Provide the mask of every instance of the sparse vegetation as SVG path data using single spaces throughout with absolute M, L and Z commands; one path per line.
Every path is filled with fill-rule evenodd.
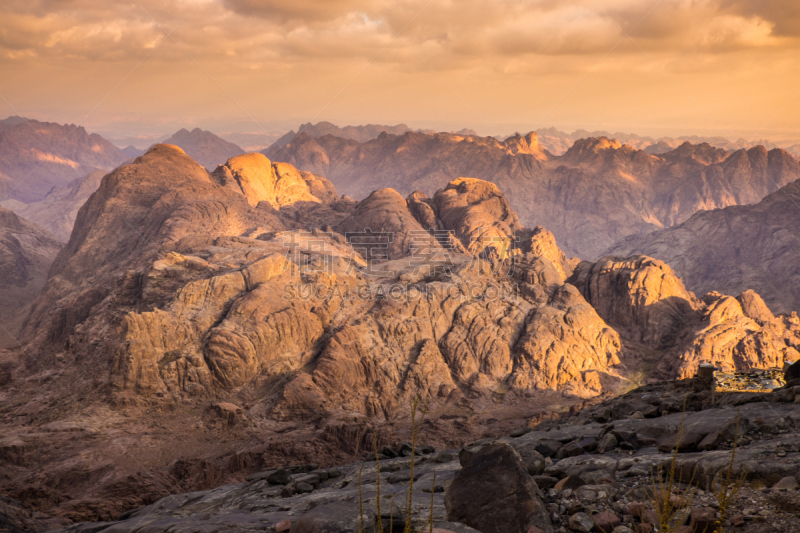
M 676 531 L 685 523 L 691 508 L 691 503 L 696 492 L 692 484 L 694 474 L 686 485 L 679 476 L 676 480 L 676 469 L 677 457 L 684 429 L 685 411 L 686 400 L 684 398 L 684 408 L 671 459 L 669 465 L 669 470 L 665 473 L 660 465 L 651 476 L 651 486 L 646 488 L 652 506 L 655 511 L 657 519 L 657 532 L 662 533 L 671 533 Z
M 413 519 L 413 499 L 414 477 L 415 453 L 418 435 L 427 412 L 427 406 L 420 407 L 419 397 L 415 397 L 411 402 L 411 445 L 409 482 L 405 512 L 404 527 L 403 533 L 417 533 Z M 376 487 L 376 518 L 372 525 L 373 533 L 383 533 L 384 529 L 381 510 L 380 473 L 380 456 L 378 450 L 378 444 L 377 435 L 373 435 L 373 444 L 377 474 Z M 434 473 L 431 489 L 431 500 L 428 518 L 421 525 L 418 531 L 423 532 L 427 528 L 429 533 L 433 532 L 433 519 L 434 491 L 436 478 Z M 362 480 L 363 462 L 359 471 L 358 482 L 359 486 L 359 511 L 360 519 L 359 533 L 367 533 L 364 523 Z M 389 533 L 392 533 L 394 522 L 392 515 L 394 511 L 393 496 L 390 501 L 390 510 Z M 417 413 L 422 412 L 418 422 Z
M 746 472 L 743 467 L 741 474 L 735 480 L 733 474 L 733 467 L 739 439 L 739 433 L 740 415 L 738 409 L 737 412 L 734 436 L 730 459 L 725 472 L 721 479 L 718 488 L 713 488 L 714 483 L 712 480 L 712 492 L 717 502 L 719 515 L 716 528 L 715 533 L 724 533 L 724 526 L 730 511 L 732 502 L 741 489 L 744 483 Z

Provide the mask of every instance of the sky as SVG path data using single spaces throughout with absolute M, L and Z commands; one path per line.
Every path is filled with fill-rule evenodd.
M 115 0 L 2 0 L 0 7 L 0 116 L 15 115 L 77 125 L 112 136 L 153 136 L 197 126 L 214 131 L 273 133 L 324 119 L 340 125 L 405 123 L 412 127 L 452 130 L 468 127 L 488 136 L 549 127 L 630 132 L 653 136 L 718 135 L 733 139 L 800 139 L 800 2 L 787 0 Z

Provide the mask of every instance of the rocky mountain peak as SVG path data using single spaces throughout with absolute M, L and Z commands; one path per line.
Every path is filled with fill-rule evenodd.
M 183 128 L 165 140 L 161 144 L 170 144 L 181 147 L 185 152 L 208 170 L 212 170 L 230 158 L 244 153 L 243 149 L 236 145 L 223 139 L 211 132 L 197 128 L 190 130 Z
M 539 144 L 538 136 L 536 132 L 532 131 L 525 135 L 516 134 L 508 138 L 503 142 L 504 146 L 508 149 L 511 154 L 529 154 L 540 160 L 547 160 L 550 154 Z
M 567 159 L 580 159 L 585 158 L 591 155 L 596 155 L 609 150 L 619 150 L 624 146 L 615 139 L 610 139 L 606 137 L 591 137 L 577 140 L 569 150 L 562 156 Z
M 262 201 L 277 209 L 300 202 L 322 203 L 338 199 L 335 187 L 327 180 L 307 172 L 299 172 L 291 165 L 284 163 L 273 163 L 262 153 L 249 153 L 229 159 L 225 164 L 218 167 L 211 176 L 220 185 L 240 191 L 252 206 L 256 206 Z

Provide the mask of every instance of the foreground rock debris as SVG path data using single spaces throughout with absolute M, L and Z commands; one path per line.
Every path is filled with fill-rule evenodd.
M 686 531 L 713 531 L 720 519 L 728 532 L 795 532 L 800 483 L 800 413 L 791 402 L 800 397 L 800 386 L 791 386 L 774 395 L 723 394 L 712 403 L 709 391 L 695 393 L 690 380 L 645 387 L 558 420 L 544 422 L 537 427 L 514 432 L 514 436 L 476 441 L 459 450 L 435 450 L 425 447 L 415 458 L 411 516 L 406 515 L 410 479 L 411 457 L 395 457 L 392 449 L 359 463 L 324 469 L 314 465 L 302 465 L 252 474 L 246 481 L 200 492 L 171 496 L 109 522 L 74 525 L 68 531 L 124 532 L 145 531 L 236 531 L 347 532 L 372 531 L 380 516 L 384 531 L 401 530 L 409 520 L 417 531 L 428 531 L 432 516 L 434 531 L 496 533 L 653 531 L 660 518 L 654 507 L 655 472 L 667 472 L 673 463 L 670 438 L 684 425 L 689 445 L 676 456 L 676 513 L 689 527 Z M 722 510 L 715 496 L 723 485 L 733 453 L 731 476 L 745 482 L 730 508 Z M 539 474 L 531 475 L 522 458 L 532 449 L 540 449 L 546 454 Z M 731 421 L 739 421 L 740 433 L 724 434 Z M 615 444 L 601 451 L 597 445 L 613 435 Z M 675 404 L 686 404 L 686 413 L 673 412 Z M 724 433 L 705 449 L 701 443 Z M 636 414 L 648 410 L 648 419 Z
M 545 227 L 524 227 L 498 186 L 475 178 L 456 178 L 430 196 L 417 191 L 404 198 L 392 189 L 378 189 L 359 203 L 340 195 L 329 180 L 257 154 L 236 155 L 210 173 L 175 146 L 156 145 L 142 156 L 106 175 L 78 214 L 72 235 L 51 266 L 47 282 L 25 317 L 20 346 L 1 353 L 0 466 L 4 494 L 55 521 L 108 520 L 174 493 L 208 490 L 284 464 L 315 463 L 322 469 L 354 461 L 377 442 L 379 448 L 407 439 L 410 400 L 418 397 L 429 411 L 421 434 L 428 445 L 448 449 L 531 425 L 652 380 L 692 376 L 702 362 L 730 371 L 777 366 L 800 359 L 800 324 L 794 316 L 774 316 L 755 293 L 693 295 L 665 263 L 642 256 L 602 259 L 594 263 L 567 258 Z M 578 490 L 580 472 L 557 478 L 547 473 L 545 457 L 563 458 L 632 445 L 630 435 L 605 432 L 565 444 L 555 437 L 516 450 L 527 475 L 549 477 L 560 490 Z M 285 482 L 276 494 L 314 494 L 323 473 L 276 470 L 260 481 Z M 511 468 L 508 478 L 530 495 L 515 524 L 543 529 L 535 492 L 519 469 Z M 651 416 L 654 406 L 641 405 L 641 416 Z M 434 500 L 442 507 L 444 495 L 434 487 Z M 342 509 L 343 524 L 354 517 Z

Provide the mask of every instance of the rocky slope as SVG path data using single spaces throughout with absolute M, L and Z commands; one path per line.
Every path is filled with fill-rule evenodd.
M 528 226 L 541 225 L 552 231 L 566 253 L 588 259 L 598 258 L 607 248 L 625 237 L 679 224 L 699 210 L 756 203 L 768 194 L 800 177 L 800 164 L 783 150 L 767 151 L 761 147 L 730 153 L 707 144 L 693 145 L 686 143 L 664 154 L 652 155 L 603 137 L 577 140 L 562 156 L 555 156 L 542 147 L 535 133 L 513 136 L 502 142 L 494 138 L 463 135 L 409 132 L 402 135 L 382 134 L 375 139 L 363 143 L 329 135 L 316 138 L 302 133 L 284 147 L 273 147 L 265 151 L 269 157 L 290 163 L 298 168 L 326 176 L 343 192 L 355 198 L 364 198 L 376 188 L 391 187 L 404 195 L 419 189 L 430 196 L 453 179 L 465 176 L 491 181 L 507 194 L 521 221 Z
M 233 157 L 211 174 L 174 145 L 156 145 L 141 157 L 105 176 L 78 214 L 70 240 L 54 260 L 47 284 L 27 315 L 20 348 L 0 353 L 5 383 L 0 418 L 0 475 L 7 495 L 70 520 L 108 517 L 175 492 L 205 489 L 272 465 L 313 459 L 330 467 L 406 431 L 411 398 L 420 398 L 428 409 L 428 440 L 436 446 L 453 446 L 472 438 L 495 435 L 521 420 L 540 420 L 589 398 L 630 388 L 638 380 L 691 374 L 698 363 L 709 361 L 735 369 L 779 365 L 796 355 L 798 319 L 772 316 L 755 296 L 693 298 L 666 265 L 645 257 L 577 264 L 560 250 L 553 235 L 542 227 L 526 228 L 498 186 L 472 177 L 452 180 L 430 197 L 417 190 L 405 198 L 392 189 L 378 189 L 360 203 L 340 195 L 329 180 L 253 153 Z M 529 138 L 519 138 L 507 148 L 534 157 L 549 157 Z
M 29 203 L 43 199 L 53 187 L 63 187 L 95 170 L 111 170 L 128 159 L 127 155 L 97 134 L 90 134 L 81 126 L 57 124 L 19 118 L 19 120 L 0 122 L 0 200 L 11 199 Z
M 163 143 L 177 146 L 184 150 L 189 156 L 209 170 L 214 170 L 217 166 L 222 164 L 230 158 L 245 153 L 240 147 L 219 137 L 213 133 L 198 128 L 192 130 L 182 129 L 163 141 Z
M 761 295 L 773 311 L 787 313 L 800 310 L 800 207 L 800 182 L 795 181 L 768 196 L 756 205 L 731 207 L 723 209 L 700 212 L 676 227 L 625 240 L 610 249 L 608 253 L 624 256 L 634 253 L 646 254 L 668 262 L 685 281 L 688 287 L 700 294 L 713 290 L 734 293 L 752 289 Z
M 16 343 L 20 311 L 35 298 L 47 279 L 47 272 L 61 246 L 53 238 L 40 228 L 21 218 L 10 211 L 0 208 L 0 348 Z

